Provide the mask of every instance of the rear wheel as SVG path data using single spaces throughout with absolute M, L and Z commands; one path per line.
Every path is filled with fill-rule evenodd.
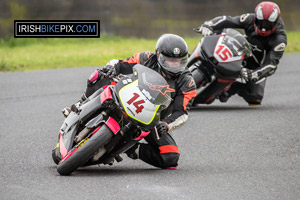
M 69 175 L 78 168 L 86 163 L 94 154 L 112 138 L 113 134 L 109 128 L 105 125 L 103 125 L 96 133 L 89 138 L 88 137 L 75 148 L 70 151 L 65 157 L 65 158 L 60 161 L 58 165 L 57 170 L 60 175 Z

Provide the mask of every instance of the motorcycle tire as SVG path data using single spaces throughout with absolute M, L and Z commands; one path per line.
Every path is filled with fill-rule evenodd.
M 52 158 L 56 165 L 59 163 L 60 159 L 57 157 L 56 152 L 57 151 L 55 147 L 53 150 L 52 148 Z
M 89 138 L 86 138 L 85 142 L 75 149 L 73 149 L 67 154 L 66 158 L 62 159 L 58 164 L 57 168 L 57 172 L 61 175 L 69 175 L 78 168 L 83 165 L 104 145 L 112 138 L 113 134 L 109 128 L 105 125 L 103 125 L 96 133 Z

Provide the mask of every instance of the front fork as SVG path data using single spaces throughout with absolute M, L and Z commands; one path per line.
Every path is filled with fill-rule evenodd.
M 203 86 L 207 86 L 207 84 L 209 84 L 215 80 L 215 75 L 207 70 L 205 66 L 203 66 L 202 62 L 199 60 L 195 63 L 189 68 L 195 81 L 196 87 L 198 89 L 202 88 Z M 198 95 L 198 92 L 197 93 Z
M 141 140 L 149 134 L 150 132 L 143 131 L 138 129 L 137 133 L 136 128 L 133 124 L 134 123 L 130 121 L 130 122 L 120 129 L 120 130 L 115 136 L 109 143 L 105 145 L 106 153 L 106 155 L 101 158 L 95 163 L 93 164 L 102 164 L 100 163 L 107 164 L 112 164 L 114 159 L 118 162 L 122 161 L 123 160 L 119 154 L 126 152 L 129 149 L 134 146 L 137 142 Z M 129 135 L 127 132 L 130 132 Z
M 133 146 L 139 141 L 146 137 L 150 132 L 151 131 L 143 131 L 139 129 L 137 130 L 132 130 L 132 129 L 128 131 L 132 131 L 137 134 L 129 134 L 129 137 L 126 137 L 123 144 L 122 145 L 117 147 L 116 149 L 111 152 L 113 155 L 117 155 L 127 151 L 129 149 Z

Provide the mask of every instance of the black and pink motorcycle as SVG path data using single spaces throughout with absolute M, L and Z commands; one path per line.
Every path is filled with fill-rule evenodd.
M 246 57 L 251 56 L 251 46 L 243 35 L 234 29 L 224 29 L 222 33 L 203 37 L 190 56 L 188 62 L 188 66 L 191 71 L 197 87 L 197 95 L 192 105 L 201 104 L 210 104 L 224 92 L 226 92 L 230 87 L 240 76 L 240 72 L 242 68 L 243 59 Z M 194 29 L 195 32 L 201 33 L 199 29 Z
M 57 166 L 58 173 L 62 175 L 69 175 L 79 167 L 100 164 L 112 164 L 115 160 L 118 162 L 122 161 L 120 154 L 127 150 L 150 133 L 150 129 L 153 129 L 160 119 L 160 115 L 161 111 L 168 107 L 171 101 L 171 94 L 167 91 L 168 85 L 166 80 L 157 72 L 147 67 L 138 64 L 133 67 L 133 74 L 129 76 L 120 78 L 116 85 L 109 85 L 101 88 L 94 93 L 88 98 L 77 106 L 72 106 L 72 111 L 64 121 L 59 131 L 57 144 L 52 153 L 52 157 Z

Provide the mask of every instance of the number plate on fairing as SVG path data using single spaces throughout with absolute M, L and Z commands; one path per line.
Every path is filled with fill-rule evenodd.
M 137 121 L 142 123 L 148 125 L 152 122 L 159 108 L 159 106 L 154 104 L 150 102 L 146 96 L 142 93 L 138 87 L 138 80 L 135 81 L 122 88 L 119 92 L 119 96 L 122 104 L 125 111 L 129 116 Z
M 234 56 L 234 54 L 229 47 L 225 44 L 223 42 L 225 35 L 220 35 L 219 39 L 216 45 L 214 52 L 214 57 L 218 62 L 223 63 L 227 63 L 236 61 L 241 60 L 244 58 L 244 54 L 239 56 Z

